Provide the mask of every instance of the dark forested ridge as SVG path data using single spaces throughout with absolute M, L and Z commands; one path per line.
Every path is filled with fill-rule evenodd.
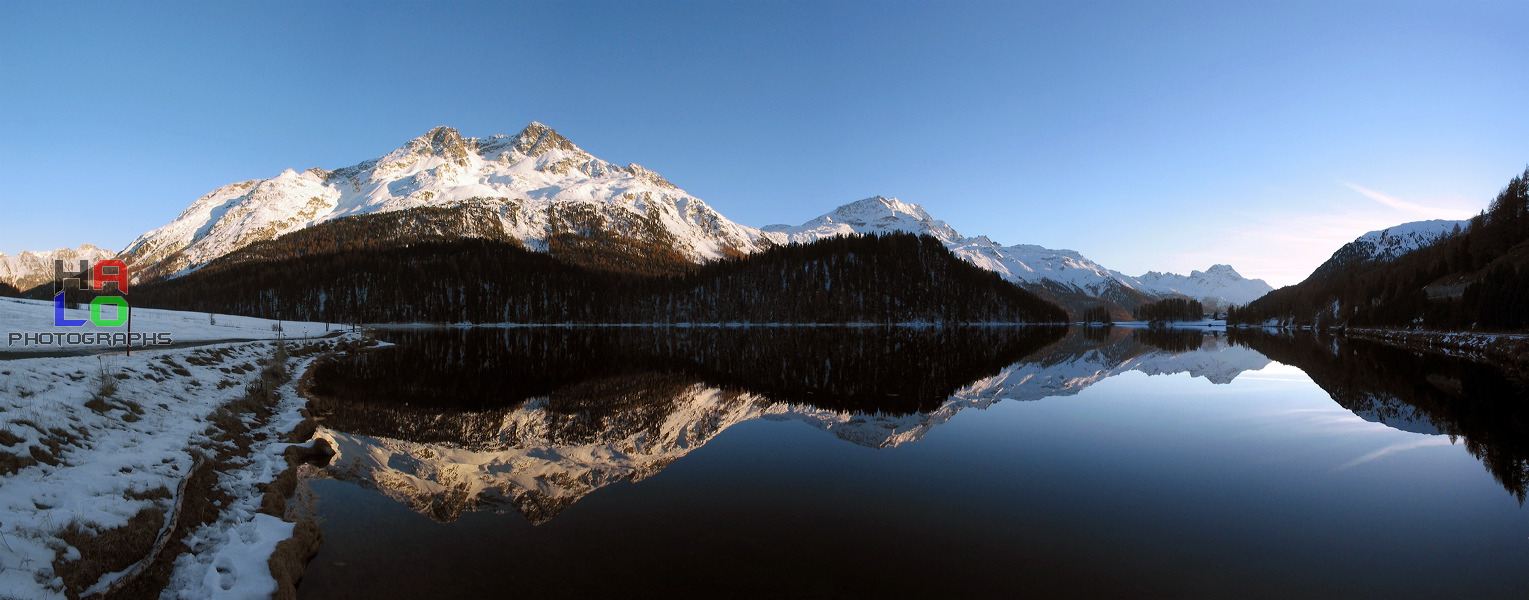
M 1272 322 L 1289 325 L 1381 327 L 1425 327 L 1431 329 L 1519 330 L 1529 328 L 1529 168 L 1524 173 L 1514 177 L 1492 202 L 1488 210 L 1474 218 L 1462 232 L 1430 246 L 1410 252 L 1390 262 L 1351 264 L 1320 270 L 1301 283 L 1274 291 L 1229 315 L 1229 322 L 1249 324 Z
M 716 261 L 664 276 L 590 269 L 522 248 L 518 243 L 482 238 L 436 239 L 401 245 L 359 245 L 294 254 L 281 250 L 281 242 L 259 250 L 265 255 L 257 260 L 227 260 L 177 278 L 154 281 L 134 287 L 133 300 L 139 306 L 330 322 L 679 323 L 688 322 L 1062 322 L 1066 318 L 1061 309 L 983 269 L 958 259 L 933 238 L 897 234 L 878 236 L 850 236 L 770 249 L 753 255 Z M 310 237 L 284 243 L 310 243 Z
M 20 297 L 21 293 L 18 289 L 4 282 L 0 282 L 0 297 Z
M 297 258 L 319 254 L 381 249 L 418 243 L 483 239 L 523 246 L 517 238 L 505 231 L 496 207 L 478 201 L 468 201 L 454 206 L 422 207 L 337 219 L 293 232 L 275 239 L 256 242 L 211 262 L 202 269 L 214 271 L 244 263 Z M 556 205 L 547 213 L 552 231 L 546 252 L 564 263 L 599 270 L 650 275 L 679 274 L 694 269 L 696 265 L 677 252 L 673 241 L 653 216 L 636 223 L 629 223 L 630 235 L 622 235 L 602 222 L 603 217 L 588 206 L 577 204 Z

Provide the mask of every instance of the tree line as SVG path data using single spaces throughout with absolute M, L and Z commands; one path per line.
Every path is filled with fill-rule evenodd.
M 1189 321 L 1202 319 L 1204 315 L 1203 304 L 1198 300 L 1183 298 L 1169 298 L 1142 306 L 1136 314 L 1140 319 L 1152 322 Z
M 1081 320 L 1085 323 L 1093 323 L 1108 324 L 1112 323 L 1112 319 L 1109 309 L 1103 306 L 1092 306 L 1084 309 L 1081 316 Z
M 1064 322 L 1063 310 L 989 272 L 957 258 L 932 237 L 907 234 L 836 237 L 693 266 L 677 274 L 656 275 L 591 269 L 523 248 L 518 242 L 477 238 L 428 240 L 404 245 L 361 244 L 309 255 L 283 248 L 287 244 L 308 249 L 316 232 L 300 231 L 265 244 L 260 251 L 274 259 L 231 260 L 178 277 L 134 286 L 133 305 L 203 312 L 221 312 L 278 319 L 341 322 L 590 323 L 780 322 L 784 323 L 995 322 Z

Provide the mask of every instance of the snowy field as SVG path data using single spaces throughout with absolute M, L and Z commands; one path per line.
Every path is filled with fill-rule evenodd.
M 132 313 L 132 328 L 135 333 L 168 332 L 175 344 L 218 341 L 316 337 L 341 329 L 338 325 L 321 323 L 290 321 L 277 321 L 250 317 L 141 308 L 133 308 Z M 110 333 L 125 332 L 126 327 L 99 327 L 88 321 L 88 305 L 82 304 L 80 309 L 65 309 L 67 319 L 86 319 L 86 324 L 76 327 L 54 327 L 54 307 L 51 301 L 10 298 L 0 298 L 0 353 L 51 353 L 80 350 L 105 350 L 111 347 L 100 345 L 50 345 L 12 343 L 9 333 Z
M 228 410 L 250 394 L 247 389 L 273 361 L 277 341 L 214 343 L 192 348 L 135 350 L 131 357 L 118 353 L 83 356 L 0 359 L 0 598 L 64 598 L 105 586 L 141 565 L 126 565 L 101 575 L 79 565 L 106 551 L 113 531 L 145 530 L 147 539 L 162 538 L 182 499 L 178 496 L 199 455 L 232 456 L 212 471 L 221 502 L 216 520 L 191 530 L 183 541 L 190 552 L 159 557 L 174 564 L 163 598 L 268 598 L 277 586 L 266 563 L 277 543 L 292 535 L 293 524 L 260 512 L 264 484 L 287 469 L 281 436 L 301 423 L 304 402 L 294 385 L 311 360 L 340 340 L 302 342 L 293 335 L 323 335 L 324 324 L 283 323 L 289 347 L 297 356 L 284 362 L 292 380 L 276 387 L 265 416 Z M 213 326 L 205 314 L 144 310 L 134 314 L 135 329 L 171 331 L 176 342 L 275 337 L 270 321 L 218 315 Z M 51 306 L 46 302 L 0 300 L 0 330 L 43 330 L 51 328 Z M 247 444 L 234 444 L 220 431 L 248 429 Z M 230 428 L 229 417 L 243 424 Z

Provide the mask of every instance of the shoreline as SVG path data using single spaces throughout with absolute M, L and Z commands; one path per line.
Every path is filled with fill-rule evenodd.
M 1254 330 L 1287 334 L 1300 333 L 1319 335 L 1339 335 L 1384 344 L 1418 353 L 1431 353 L 1498 365 L 1523 373 L 1529 373 L 1529 333 L 1505 332 L 1501 333 L 1371 328 L 1335 328 L 1324 331 L 1308 328 L 1251 326 L 1230 326 L 1230 330 Z
M 1351 329 L 1342 332 L 1352 337 L 1383 343 L 1414 351 L 1440 353 L 1448 356 L 1492 363 L 1509 367 L 1520 372 L 1529 373 L 1529 333 L 1493 333 L 1374 329 L 1369 328 Z

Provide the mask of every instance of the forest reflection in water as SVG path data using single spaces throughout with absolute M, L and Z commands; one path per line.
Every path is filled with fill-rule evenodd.
M 1522 374 L 1513 374 L 1491 364 L 1458 358 L 1422 354 L 1376 342 L 1304 332 L 1287 333 L 1235 329 L 1230 332 L 1232 342 L 1254 349 L 1274 360 L 1301 369 L 1339 405 L 1368 420 L 1376 421 L 1404 431 L 1462 438 L 1468 451 L 1482 461 L 1487 470 L 1522 504 L 1529 489 L 1529 391 Z
M 615 481 L 648 477 L 738 422 L 759 419 L 802 421 L 855 444 L 882 449 L 917 440 L 959 411 L 1007 399 L 1030 400 L 1071 395 L 1112 376 L 1133 370 L 1153 375 L 1184 372 L 1225 384 L 1244 371 L 1261 369 L 1273 359 L 1302 369 L 1339 404 L 1359 416 L 1403 431 L 1464 437 L 1466 446 L 1511 494 L 1524 499 L 1529 451 L 1524 387 L 1489 365 L 1413 353 L 1372 343 L 1234 330 L 1228 334 L 1187 329 L 1072 328 L 752 328 L 542 328 L 395 330 L 382 335 L 395 346 L 329 360 L 315 367 L 314 410 L 340 455 L 330 472 L 386 493 L 437 520 L 448 520 L 473 509 L 513 510 L 542 523 L 581 497 Z
M 863 446 L 886 447 L 914 439 L 958 409 L 949 406 L 968 384 L 1002 375 L 1011 365 L 1064 337 L 1062 328 L 539 328 L 415 330 L 389 332 L 384 338 L 397 345 L 316 364 L 311 406 L 340 455 L 329 472 L 378 489 L 439 520 L 455 519 L 464 509 L 509 507 L 535 522 L 543 522 L 588 493 L 616 481 L 648 477 L 735 423 L 761 418 L 801 420 Z
M 535 595 L 665 594 L 706 597 L 746 580 L 757 595 L 988 595 L 1024 590 L 1053 596 L 1124 595 L 1222 597 L 1253 584 L 1267 596 L 1431 596 L 1442 590 L 1496 597 L 1528 585 L 1522 499 L 1525 485 L 1524 387 L 1491 366 L 1308 334 L 1112 328 L 747 328 L 547 328 L 401 329 L 379 333 L 392 346 L 334 357 L 314 366 L 312 407 L 337 455 L 327 467 L 306 469 L 327 540 L 299 592 L 308 597 L 482 596 L 508 589 Z M 395 575 L 419 567 L 441 574 L 427 583 Z M 948 577 L 907 579 L 935 562 Z M 949 563 L 957 554 L 985 560 Z

